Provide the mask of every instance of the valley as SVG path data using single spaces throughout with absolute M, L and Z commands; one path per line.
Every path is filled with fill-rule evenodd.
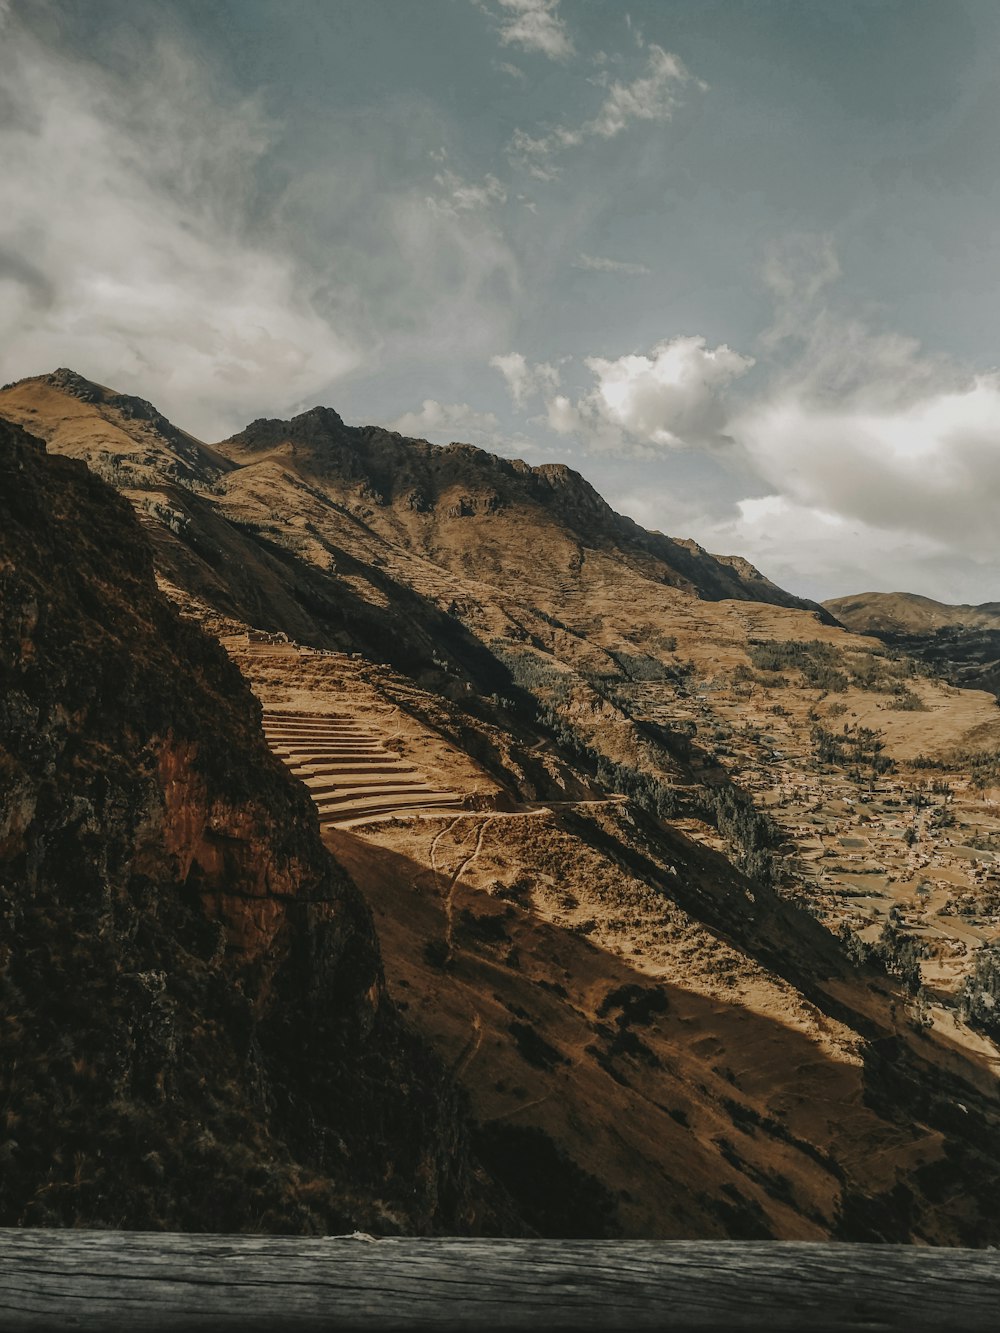
M 879 639 L 843 628 L 826 609 L 784 593 L 748 565 L 642 528 L 614 513 L 578 474 L 344 423 L 331 409 L 314 409 L 288 422 L 262 421 L 211 447 L 192 440 L 147 405 L 62 370 L 0 391 L 0 412 L 113 483 L 130 502 L 152 547 L 158 587 L 189 627 L 219 644 L 259 702 L 260 736 L 309 807 L 314 830 L 371 910 L 391 1002 L 467 1099 L 474 1161 L 509 1201 L 474 1204 L 495 1227 L 506 1205 L 526 1228 L 550 1235 L 775 1237 L 997 1243 L 997 1051 L 976 967 L 1000 932 L 1000 823 L 994 767 L 1000 716 L 993 694 L 954 687 Z

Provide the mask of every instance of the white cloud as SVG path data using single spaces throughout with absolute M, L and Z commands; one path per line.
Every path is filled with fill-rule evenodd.
M 466 442 L 494 444 L 498 438 L 498 419 L 494 413 L 480 412 L 465 403 L 446 404 L 429 398 L 424 400 L 419 410 L 407 412 L 388 424 L 388 428 L 410 437 L 430 440 L 437 443 L 449 443 L 456 440 Z
M 889 539 L 883 527 L 847 517 L 823 506 L 802 505 L 783 495 L 775 494 L 740 501 L 735 516 L 706 524 L 699 529 L 698 539 L 716 553 L 744 555 L 778 584 L 818 599 L 841 593 L 875 590 L 907 590 L 916 570 L 926 571 L 924 576 L 934 578 L 937 595 L 949 595 L 954 564 L 945 544 L 922 534 L 899 534 Z
M 434 181 L 440 192 L 438 196 L 429 198 L 428 202 L 432 209 L 453 214 L 483 210 L 506 202 L 507 190 L 496 176 L 488 173 L 479 184 L 473 184 L 465 181 L 451 170 L 445 169 L 435 174 Z
M 369 226 L 330 256 L 339 285 L 347 273 L 354 275 L 353 309 L 360 324 L 370 326 L 372 340 L 380 339 L 384 356 L 392 361 L 414 359 L 436 368 L 445 359 L 486 357 L 492 348 L 507 341 L 520 293 L 519 266 L 508 242 L 486 209 L 448 210 L 433 209 L 415 192 L 394 192 L 363 200 Z M 373 313 L 373 294 L 378 301 Z
M 480 411 L 466 403 L 445 403 L 429 398 L 424 400 L 419 409 L 404 413 L 393 421 L 385 423 L 387 427 L 412 438 L 423 439 L 442 445 L 457 442 L 470 443 L 493 453 L 509 457 L 531 458 L 539 453 L 537 443 L 519 431 L 509 435 L 502 433 L 495 413 Z M 550 448 L 541 455 L 550 459 L 552 452 Z
M 523 354 L 514 352 L 504 355 L 498 355 L 491 358 L 490 365 L 500 371 L 506 382 L 514 404 L 520 407 L 535 396 L 551 391 L 559 386 L 560 378 L 558 369 L 548 362 L 529 364 Z
M 535 179 L 545 181 L 555 180 L 561 170 L 551 159 L 557 151 L 569 147 L 577 146 L 583 142 L 583 133 L 558 127 L 549 133 L 536 137 L 520 129 L 516 129 L 507 147 L 507 156 L 511 165 L 524 171 Z
M 815 314 L 815 303 L 819 297 L 841 274 L 832 236 L 798 233 L 788 235 L 771 245 L 765 258 L 762 277 L 775 303 L 774 320 L 764 336 L 765 343 L 775 344 L 787 337 L 798 335 L 808 324 L 809 316 Z
M 432 149 L 438 182 L 432 199 L 415 161 L 412 185 L 386 169 L 386 161 L 410 135 L 440 144 L 443 130 L 436 116 L 418 132 L 407 125 L 413 114 L 408 106 L 387 106 L 384 115 L 345 125 L 313 165 L 294 174 L 275 209 L 272 224 L 288 248 L 321 279 L 320 309 L 334 327 L 348 329 L 364 351 L 364 371 L 369 377 L 424 366 L 429 379 L 445 363 L 487 359 L 497 347 L 507 345 L 520 296 L 520 267 L 499 216 L 503 186 L 487 176 L 470 182 L 448 166 L 444 149 Z
M 680 89 L 693 78 L 679 58 L 654 43 L 648 46 L 648 64 L 646 72 L 631 83 L 613 82 L 598 115 L 584 127 L 586 133 L 606 139 L 614 138 L 635 121 L 665 121 L 670 119 L 680 99 Z M 696 79 L 696 86 L 703 91 L 707 90 L 707 85 Z
M 151 47 L 141 75 L 131 84 L 42 46 L 9 17 L 0 51 L 0 80 L 7 102 L 18 109 L 0 128 L 5 204 L 0 217 L 0 378 L 9 379 L 66 365 L 121 389 L 138 391 L 203 436 L 218 436 L 233 428 L 233 402 L 241 402 L 247 415 L 309 394 L 357 365 L 358 350 L 314 312 L 303 276 L 285 253 L 253 241 L 242 220 L 257 161 L 268 146 L 271 131 L 254 102 L 220 103 L 202 62 L 165 41 Z
M 565 60 L 574 53 L 574 47 L 564 22 L 558 12 L 559 0 L 497 0 L 503 11 L 499 21 L 499 36 L 503 45 L 515 45 L 526 51 L 542 54 L 553 60 Z
M 728 443 L 725 428 L 729 412 L 726 392 L 731 383 L 746 373 L 755 362 L 723 344 L 710 350 L 703 336 L 680 336 L 657 343 L 648 354 L 628 354 L 612 360 L 598 357 L 587 358 L 585 364 L 595 378 L 594 388 L 574 403 L 564 396 L 553 398 L 547 405 L 549 427 L 559 433 L 580 433 L 592 448 L 680 448 Z
M 791 355 L 769 385 L 734 416 L 728 427 L 765 483 L 787 502 L 788 513 L 819 509 L 882 532 L 884 541 L 931 542 L 975 560 L 996 551 L 996 513 L 1000 500 L 1000 371 L 971 373 L 925 351 L 915 338 L 875 329 L 856 317 L 841 314 L 831 304 L 831 285 L 840 270 L 828 239 L 796 238 L 792 247 L 769 259 L 764 275 L 776 298 L 776 320 L 765 341 Z
M 593 381 L 575 393 L 544 391 L 545 413 L 535 420 L 599 459 L 605 450 L 651 458 L 667 449 L 683 449 L 672 462 L 673 487 L 658 489 L 656 469 L 648 468 L 649 484 L 610 499 L 646 525 L 695 538 L 710 550 L 746 556 L 778 582 L 816 598 L 872 588 L 914 590 L 950 601 L 997 598 L 997 513 L 1000 508 L 1000 369 L 971 371 L 929 352 L 916 340 L 836 309 L 837 257 L 828 238 L 799 237 L 771 253 L 764 276 L 777 301 L 774 322 L 759 340 L 768 360 L 756 367 L 753 358 L 724 344 L 713 348 L 699 335 L 668 338 L 645 352 L 584 360 Z M 513 353 L 503 370 L 518 403 L 526 400 L 531 367 Z
M 616 260 L 611 258 L 580 253 L 572 266 L 588 271 L 616 273 L 627 275 L 648 275 L 651 271 L 646 265 L 634 262 Z
M 604 101 L 595 116 L 576 128 L 557 126 L 536 137 L 520 129 L 516 130 L 506 149 L 510 163 L 540 180 L 553 180 L 559 170 L 552 159 L 562 151 L 593 139 L 612 140 L 635 122 L 664 122 L 669 120 L 680 101 L 682 90 L 691 83 L 703 92 L 708 85 L 692 76 L 679 58 L 656 44 L 647 46 L 647 61 L 644 73 L 630 83 L 614 81 L 608 85 Z
M 996 511 L 1000 500 L 1000 374 L 973 375 L 959 386 L 928 387 L 901 401 L 897 383 L 880 381 L 878 363 L 871 365 L 871 381 L 832 401 L 811 391 L 808 382 L 790 380 L 740 414 L 730 426 L 763 477 L 796 505 L 821 506 L 850 520 L 947 543 L 971 556 L 996 552 Z
M 722 347 L 710 354 L 703 339 L 673 339 L 644 356 L 588 361 L 598 385 L 575 403 L 564 397 L 549 402 L 549 424 L 559 433 L 580 435 L 593 449 L 609 442 L 608 426 L 619 427 L 618 442 L 731 439 L 735 447 L 711 455 L 718 472 L 714 495 L 704 489 L 699 499 L 655 487 L 617 498 L 622 507 L 646 525 L 692 535 L 710 550 L 746 556 L 778 583 L 817 598 L 872 589 L 918 591 L 950 601 L 984 600 L 997 597 L 996 516 L 1000 503 L 1000 371 L 969 372 L 925 350 L 915 339 L 873 326 L 836 308 L 837 257 L 828 238 L 796 237 L 771 252 L 764 275 L 777 303 L 774 321 L 760 341 L 771 356 L 770 378 L 738 404 L 727 402 L 726 387 L 751 367 L 749 359 Z
M 625 24 L 635 43 L 641 49 L 645 44 L 645 40 L 642 31 L 632 19 L 630 14 L 626 13 L 625 18 Z
M 556 395 L 546 402 L 546 423 L 553 432 L 562 435 L 581 433 L 589 424 L 585 415 L 564 395 Z

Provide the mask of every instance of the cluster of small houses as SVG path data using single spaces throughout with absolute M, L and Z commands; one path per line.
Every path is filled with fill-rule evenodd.
M 927 925 L 926 909 L 907 906 L 915 893 L 917 900 L 947 891 L 949 900 L 937 914 L 965 917 L 968 924 L 992 927 L 1000 921 L 1000 862 L 991 852 L 974 850 L 963 843 L 951 827 L 934 827 L 929 816 L 945 806 L 962 807 L 963 787 L 958 783 L 954 794 L 925 795 L 922 808 L 916 800 L 917 791 L 896 778 L 879 778 L 865 791 L 855 783 L 809 772 L 809 755 L 794 752 L 795 746 L 778 737 L 764 735 L 759 727 L 757 736 L 731 770 L 742 786 L 756 796 L 800 847 L 799 866 L 807 882 L 811 880 L 822 906 L 834 915 L 857 916 L 849 898 L 836 891 L 854 876 L 870 878 L 873 899 L 884 898 L 879 915 L 896 908 L 894 916 L 903 927 Z M 914 891 L 904 890 L 899 903 L 893 901 L 889 885 L 911 883 Z M 831 820 L 831 805 L 840 806 L 845 813 Z M 979 906 L 985 899 L 997 903 L 997 909 Z M 934 874 L 937 869 L 951 871 L 949 878 Z M 702 693 L 699 712 L 708 712 Z M 739 744 L 739 732 L 734 730 L 731 743 Z M 907 840 L 906 829 L 913 828 L 913 842 Z M 996 825 L 992 819 L 984 821 L 991 830 Z M 958 870 L 964 883 L 954 881 Z
M 269 632 L 258 629 L 251 629 L 246 632 L 245 641 L 248 648 L 273 646 L 287 648 L 301 655 L 307 655 L 356 660 L 362 660 L 363 655 L 357 652 L 349 653 L 307 646 L 290 639 L 286 632 Z
M 971 924 L 993 925 L 993 914 L 977 905 L 984 899 L 1000 900 L 1000 863 L 992 852 L 975 850 L 951 835 L 950 829 L 936 829 L 928 817 L 935 806 L 916 812 L 912 792 L 900 783 L 884 783 L 867 793 L 840 787 L 832 791 L 826 783 L 822 792 L 804 776 L 799 782 L 783 782 L 774 811 L 795 840 L 812 844 L 819 854 L 812 856 L 817 889 L 828 891 L 843 881 L 836 871 L 850 875 L 882 877 L 886 886 L 902 882 L 911 884 L 917 897 L 929 897 L 935 890 L 948 893 L 948 901 L 936 910 L 938 915 L 971 915 Z M 839 801 L 851 812 L 821 830 L 809 823 L 780 818 L 780 812 L 795 804 L 816 813 L 832 801 Z M 919 926 L 926 922 L 923 910 L 907 910 L 886 897 L 886 912 L 895 904 L 902 925 Z M 773 774 L 758 770 L 752 777 L 744 775 L 747 785 L 761 792 L 774 787 Z M 964 883 L 935 874 L 936 869 L 959 872 Z M 915 836 L 911 845 L 905 841 L 906 829 L 912 829 Z M 940 805 L 950 805 L 955 797 L 943 796 Z

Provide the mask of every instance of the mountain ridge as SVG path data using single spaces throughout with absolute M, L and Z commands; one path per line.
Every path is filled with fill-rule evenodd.
M 616 513 L 580 473 L 561 463 L 528 464 L 520 460 L 508 460 L 471 445 L 455 443 L 441 446 L 373 426 L 347 426 L 334 408 L 314 407 L 289 420 L 258 418 L 239 433 L 210 446 L 178 429 L 145 400 L 107 389 L 64 367 L 50 374 L 22 379 L 0 390 L 0 404 L 5 414 L 29 428 L 34 423 L 52 448 L 64 448 L 63 432 L 30 401 L 33 390 L 49 390 L 87 405 L 125 430 L 138 422 L 145 435 L 154 435 L 154 450 L 141 451 L 116 437 L 114 451 L 102 440 L 73 445 L 74 456 L 86 456 L 99 472 L 120 465 L 144 468 L 147 484 L 154 469 L 183 484 L 198 479 L 211 486 L 224 474 L 264 461 L 286 445 L 291 456 L 304 451 L 307 463 L 329 473 L 332 465 L 342 483 L 367 482 L 363 498 L 382 504 L 398 501 L 419 512 L 443 497 L 439 473 L 450 473 L 446 509 L 454 510 L 453 518 L 492 512 L 511 501 L 498 493 L 497 484 L 514 487 L 514 500 L 551 506 L 579 546 L 585 546 L 596 522 L 598 535 L 632 552 L 660 580 L 713 599 L 729 597 L 804 608 L 825 617 L 822 607 L 781 590 L 741 557 L 715 557 L 691 539 L 675 539 L 643 528 L 632 519 Z
M 986 602 L 979 604 L 949 604 L 918 594 L 899 592 L 888 593 L 868 592 L 826 599 L 822 605 L 843 623 L 858 632 L 918 633 L 953 627 L 1000 629 L 1000 602 Z
M 917 594 L 897 593 L 868 593 L 828 600 L 824 606 L 851 630 L 876 637 L 895 650 L 910 654 L 941 678 L 958 687 L 988 690 L 1000 699 L 1000 602 L 988 602 L 977 605 L 943 603 Z
M 844 628 L 810 605 L 748 597 L 756 571 L 734 556 L 717 562 L 694 543 L 642 532 L 565 467 L 534 468 L 460 444 L 440 448 L 373 427 L 348 427 L 331 408 L 257 422 L 204 456 L 183 451 L 151 408 L 40 376 L 0 393 L 0 406 L 113 483 L 130 502 L 153 546 L 157 582 L 181 613 L 217 639 L 266 708 L 316 811 L 344 809 L 360 777 L 383 791 L 379 815 L 325 824 L 323 836 L 374 911 L 390 992 L 471 1101 L 477 1152 L 528 1223 L 547 1234 L 832 1237 L 976 1244 L 997 1234 L 990 1036 L 962 1024 L 958 997 L 974 932 L 935 880 L 928 899 L 919 867 L 947 855 L 952 885 L 966 885 L 942 831 L 971 819 L 969 838 L 993 836 L 977 787 L 945 757 L 958 742 L 989 748 L 997 729 L 993 701 L 921 677 L 912 661 Z M 454 802 L 447 811 L 407 812 L 391 798 L 412 791 L 418 772 Z M 968 896 L 987 919 L 993 890 L 969 859 Z M 714 595 L 699 597 L 683 570 L 700 570 Z M 940 769 L 930 793 L 920 760 Z

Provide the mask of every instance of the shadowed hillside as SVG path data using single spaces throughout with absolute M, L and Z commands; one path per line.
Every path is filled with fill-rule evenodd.
M 6 925 L 1 953 L 4 1043 L 1 1219 L 4 1225 L 81 1225 L 208 1230 L 333 1231 L 365 1226 L 384 1231 L 469 1231 L 497 1225 L 489 1187 L 473 1168 L 456 1094 L 430 1054 L 405 1030 L 386 994 L 369 912 L 352 884 L 322 847 L 309 797 L 269 753 L 260 730 L 260 707 L 219 646 L 177 615 L 155 588 L 151 553 L 128 505 L 77 461 L 46 456 L 40 443 L 4 421 L 0 425 L 0 900 Z

